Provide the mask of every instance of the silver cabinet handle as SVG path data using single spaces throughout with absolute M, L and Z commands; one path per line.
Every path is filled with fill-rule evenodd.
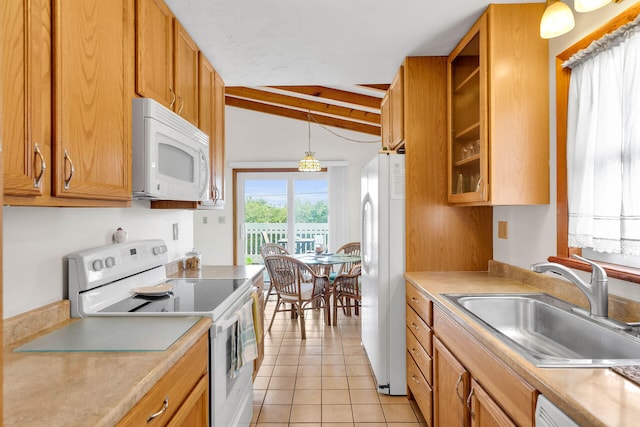
M 415 304 L 419 304 L 420 301 L 414 297 L 411 297 L 411 301 L 415 303 Z
M 180 102 L 180 106 L 178 110 L 178 114 L 181 114 L 184 108 L 184 100 L 181 94 L 178 94 L 178 98 Z
M 170 103 L 169 109 L 173 109 L 173 107 L 175 103 L 176 99 L 176 95 L 174 90 L 171 84 L 169 87 L 170 93 L 172 97 L 172 99 Z
M 416 324 L 412 322 L 411 325 L 411 327 L 417 331 L 421 330 L 420 329 Z
M 218 200 L 219 196 L 219 192 L 217 186 L 214 185 L 212 189 L 213 196 L 213 200 L 214 204 L 216 204 Z
M 165 397 L 163 405 L 161 409 L 157 412 L 151 415 L 147 418 L 147 423 L 151 422 L 151 421 L 164 413 L 168 408 L 169 404 L 169 400 L 168 396 L 166 397 Z
M 460 394 L 459 389 L 459 387 L 462 381 L 463 375 L 462 373 L 461 373 L 456 383 L 455 390 L 457 396 L 460 401 L 464 403 L 464 397 Z
M 75 172 L 75 170 L 72 159 L 70 157 L 67 150 L 65 148 L 64 153 L 64 158 L 65 162 L 68 162 L 70 166 L 70 172 L 68 177 L 64 181 L 64 188 L 65 190 L 69 190 L 71 181 Z
M 414 375 L 412 375 L 411 379 L 417 384 L 421 384 L 421 383 L 418 378 Z
M 474 414 L 472 410 L 472 400 L 474 393 L 475 389 L 473 388 L 472 388 L 467 399 L 467 403 L 466 404 L 469 411 L 470 415 L 472 419 L 474 418 Z
M 34 152 L 37 158 L 39 158 L 40 162 L 40 172 L 36 178 L 34 180 L 34 188 L 40 188 L 43 177 L 47 166 L 44 158 L 39 148 L 37 142 L 34 146 Z

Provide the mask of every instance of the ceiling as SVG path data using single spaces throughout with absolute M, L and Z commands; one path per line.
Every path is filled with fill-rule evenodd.
M 326 125 L 379 135 L 380 121 L 379 101 L 385 93 L 380 88 L 385 89 L 406 56 L 447 56 L 490 2 L 484 0 L 170 0 L 164 0 L 222 77 L 227 87 L 225 104 L 308 121 L 309 110 L 314 120 Z M 493 0 L 492 3 L 517 3 L 523 0 Z

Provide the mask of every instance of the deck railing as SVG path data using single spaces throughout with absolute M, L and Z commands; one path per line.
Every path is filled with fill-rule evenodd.
M 262 259 L 260 255 L 260 248 L 265 242 L 263 235 L 263 231 L 271 243 L 278 243 L 287 238 L 287 244 L 283 244 L 290 252 L 299 253 L 313 250 L 313 242 L 308 239 L 314 239 L 316 235 L 323 235 L 325 244 L 329 245 L 328 232 L 328 223 L 295 223 L 296 237 L 296 244 L 294 248 L 289 247 L 287 236 L 287 223 L 246 223 L 244 228 L 246 245 L 245 256 L 247 263 L 251 257 L 251 263 L 262 263 Z

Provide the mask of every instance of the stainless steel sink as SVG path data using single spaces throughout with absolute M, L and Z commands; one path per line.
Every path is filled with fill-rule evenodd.
M 577 307 L 545 294 L 446 294 L 445 297 L 485 327 L 495 336 L 538 367 L 602 367 L 622 365 L 640 365 L 640 339 L 632 334 L 609 327 L 572 311 Z

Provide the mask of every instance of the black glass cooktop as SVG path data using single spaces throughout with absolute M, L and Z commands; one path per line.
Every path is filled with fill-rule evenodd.
M 248 279 L 174 279 L 166 282 L 175 286 L 169 294 L 160 296 L 146 296 L 134 295 L 104 309 L 100 312 L 111 313 L 138 312 L 212 312 L 235 293 Z

